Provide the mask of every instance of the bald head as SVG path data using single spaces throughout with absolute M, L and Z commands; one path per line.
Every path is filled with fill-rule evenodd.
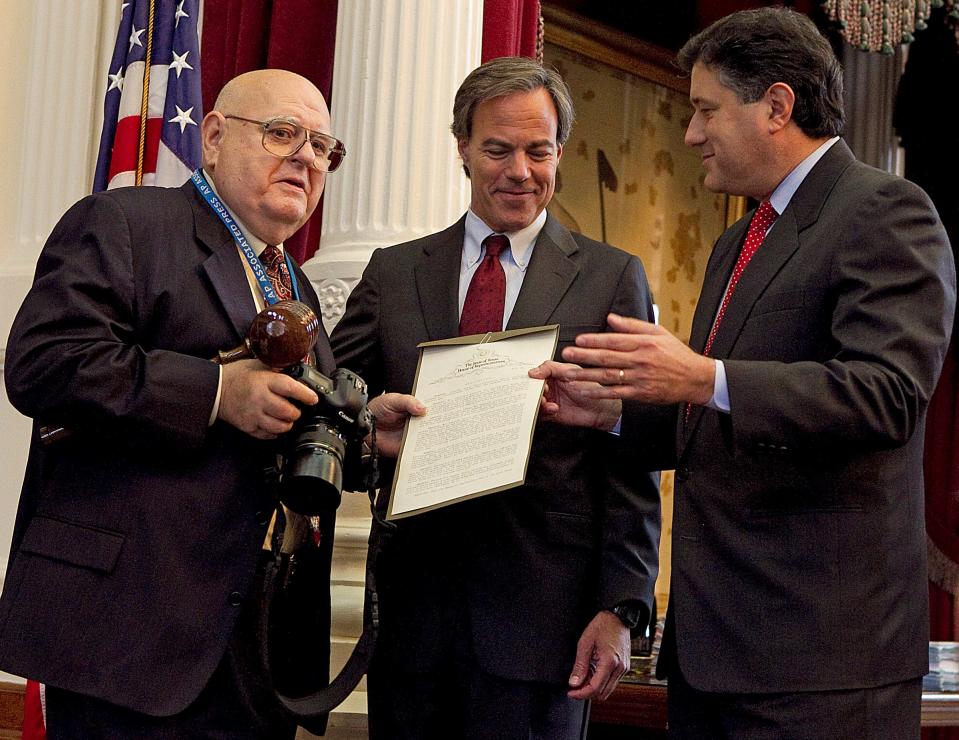
M 285 159 L 264 150 L 262 122 L 280 118 L 294 122 L 308 129 L 332 136 L 329 110 L 321 92 L 306 78 L 286 70 L 266 69 L 245 73 L 228 82 L 221 91 L 212 110 L 205 116 L 201 128 L 204 166 L 226 206 L 256 236 L 270 244 L 277 244 L 288 238 L 312 215 L 324 187 L 326 174 L 310 166 L 315 156 L 313 148 L 307 144 Z
M 304 95 L 311 95 L 321 101 L 325 111 L 326 103 L 320 91 L 306 78 L 290 71 L 278 69 L 261 69 L 244 73 L 227 82 L 221 90 L 212 109 L 225 114 L 234 113 L 247 103 L 284 88 L 297 89 Z

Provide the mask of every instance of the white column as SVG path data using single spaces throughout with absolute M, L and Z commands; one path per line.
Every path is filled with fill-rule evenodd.
M 323 322 L 330 331 L 342 314 L 348 294 L 358 282 L 373 250 L 413 239 L 443 229 L 462 215 L 469 201 L 469 185 L 462 171 L 451 132 L 453 95 L 466 75 L 480 63 L 483 0 L 353 0 L 339 4 L 331 107 L 334 133 L 346 143 L 348 155 L 341 169 L 327 178 L 321 249 L 304 267 L 324 304 Z M 331 592 L 333 617 L 331 670 L 338 671 L 361 631 L 366 545 L 371 520 L 365 495 L 345 494 L 337 519 Z M 328 738 L 366 738 L 365 681 L 331 716 Z
M 483 0 L 355 0 L 339 5 L 332 96 L 333 132 L 346 143 L 348 155 L 341 169 L 327 179 L 321 249 L 304 267 L 317 289 L 324 306 L 323 321 L 329 331 L 340 317 L 346 300 L 375 248 L 399 243 L 443 229 L 463 214 L 470 197 L 468 183 L 462 172 L 450 128 L 453 97 L 462 80 L 480 61 Z
M 93 0 L 82 1 L 66 15 L 62 3 L 52 0 L 36 0 L 32 5 L 33 21 L 28 28 L 30 36 L 29 57 L 21 70 L 26 78 L 24 108 L 25 120 L 18 137 L 23 159 L 18 183 L 17 242 L 15 255 L 3 254 L 5 263 L 12 261 L 32 267 L 49 232 L 68 206 L 89 192 L 91 181 L 91 163 L 95 162 L 105 87 L 106 71 L 116 29 L 116 10 Z
M 46 238 L 64 211 L 89 191 L 99 135 L 106 71 L 114 38 L 105 39 L 102 29 L 111 25 L 115 34 L 118 3 L 81 0 L 66 14 L 60 0 L 36 0 L 32 3 L 0 4 L 0 47 L 5 55 L 0 60 L 0 105 L 5 113 L 0 120 L 0 139 L 6 142 L 4 166 L 0 172 L 0 218 L 6 237 L 0 245 L 0 370 L 11 322 L 31 283 L 36 261 Z M 10 480 L 4 501 L 16 502 L 22 461 L 9 460 Z M 0 423 L 4 429 L 23 426 L 25 422 L 4 400 L 0 406 Z M 10 531 L 0 526 L 0 552 L 6 555 Z M 13 516 L 0 516 L 0 521 L 13 523 Z
M 89 191 L 99 135 L 106 75 L 120 3 L 106 0 L 78 0 L 68 6 L 60 0 L 35 0 L 27 3 L 0 2 L 0 138 L 4 143 L 4 165 L 0 170 L 0 218 L 5 237 L 0 243 L 0 376 L 11 322 L 30 286 L 36 261 L 47 237 L 64 210 Z M 30 422 L 13 408 L 0 390 L 0 428 L 6 440 L 0 459 L 0 465 L 7 473 L 0 488 L 0 587 L 5 570 L 30 435 Z M 18 680 L 0 672 L 0 680 Z

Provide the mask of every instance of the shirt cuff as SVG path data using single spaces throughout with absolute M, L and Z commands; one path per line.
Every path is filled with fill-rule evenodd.
M 731 408 L 725 371 L 723 362 L 719 360 L 715 360 L 715 367 L 714 390 L 713 395 L 706 407 L 729 414 Z
M 208 426 L 212 426 L 217 419 L 218 409 L 220 401 L 222 388 L 222 374 L 223 370 L 222 366 L 218 366 L 218 381 L 217 390 L 213 407 L 208 423 Z

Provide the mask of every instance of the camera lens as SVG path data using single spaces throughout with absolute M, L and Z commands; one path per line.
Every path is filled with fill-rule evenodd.
M 311 516 L 335 510 L 340 504 L 343 475 L 343 463 L 346 447 L 346 441 L 333 424 L 323 418 L 317 418 L 302 427 L 293 444 L 282 482 L 281 499 L 290 509 L 300 514 Z

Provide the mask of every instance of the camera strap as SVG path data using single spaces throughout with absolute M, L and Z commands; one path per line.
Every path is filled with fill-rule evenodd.
M 376 462 L 370 475 L 368 494 L 370 499 L 372 516 L 370 539 L 365 576 L 365 591 L 362 634 L 342 670 L 326 687 L 304 696 L 296 697 L 289 696 L 276 689 L 277 682 L 273 680 L 274 694 L 283 706 L 302 724 L 308 721 L 321 719 L 348 697 L 366 672 L 375 646 L 379 624 L 379 607 L 376 583 L 376 567 L 378 556 L 395 528 L 395 524 L 386 521 L 376 506 Z M 283 588 L 284 574 L 289 561 L 284 562 L 282 555 L 278 554 L 266 566 L 262 607 L 260 611 L 259 628 L 262 661 L 268 676 L 274 677 L 269 654 L 270 615 L 273 602 Z M 376 459 L 374 426 L 372 459 Z

